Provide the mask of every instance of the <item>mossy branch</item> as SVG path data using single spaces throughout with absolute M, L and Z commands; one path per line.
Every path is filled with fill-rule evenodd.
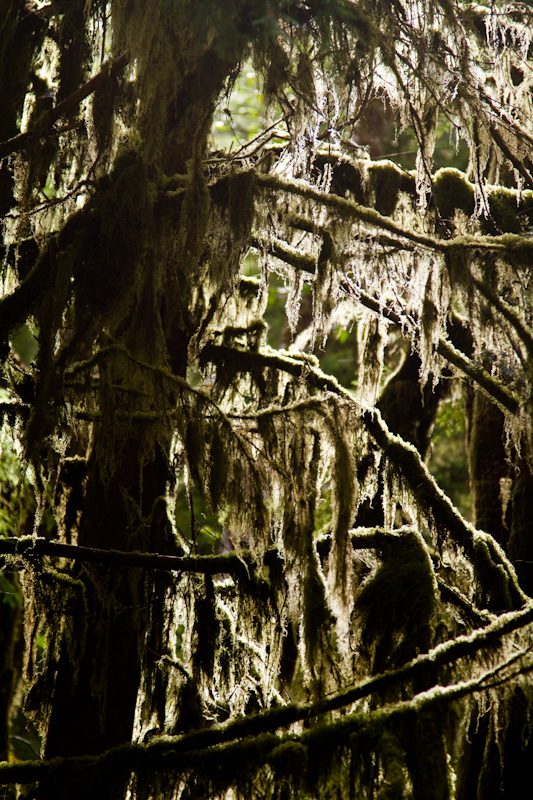
M 496 125 L 492 125 L 490 128 L 491 135 L 494 141 L 508 160 L 524 179 L 526 185 L 531 189 L 533 189 L 533 177 L 529 170 L 525 167 L 523 162 L 514 154 L 511 148 L 507 145 L 504 137 Z M 524 132 L 520 130 L 521 141 L 525 140 L 522 137 Z M 515 135 L 518 134 L 516 130 L 511 129 Z M 530 139 L 530 146 L 533 144 Z
M 491 555 L 504 569 L 513 602 L 520 606 L 529 600 L 520 586 L 514 568 L 502 549 L 489 534 L 477 530 L 464 519 L 435 481 L 414 446 L 389 431 L 378 410 L 363 411 L 362 417 L 369 433 L 388 458 L 404 476 L 415 495 L 420 506 L 430 511 L 439 525 L 444 526 L 458 546 L 472 559 L 476 543 L 485 541 L 490 545 Z
M 527 602 L 527 597 L 519 585 L 514 568 L 500 546 L 487 534 L 477 530 L 467 522 L 435 481 L 414 446 L 389 430 L 378 410 L 363 408 L 346 389 L 341 386 L 335 378 L 327 375 L 308 361 L 302 361 L 275 352 L 240 351 L 223 345 L 209 344 L 202 350 L 201 361 L 232 362 L 242 369 L 256 368 L 263 366 L 281 370 L 305 381 L 313 389 L 333 393 L 357 408 L 368 432 L 388 458 L 405 478 L 421 507 L 432 513 L 438 524 L 446 529 L 453 540 L 469 557 L 473 557 L 476 542 L 486 541 L 490 544 L 491 554 L 504 569 L 509 585 L 509 590 L 514 603 L 520 606 Z
M 407 240 L 433 251 L 446 252 L 447 242 L 428 235 L 405 229 L 400 225 L 373 209 L 350 200 L 323 191 L 313 187 L 301 180 L 288 181 L 274 175 L 257 173 L 257 182 L 265 188 L 297 195 L 332 209 L 344 217 L 354 218 Z
M 503 256 L 507 253 L 529 258 L 533 255 L 533 242 L 529 237 L 508 233 L 497 236 L 462 235 L 446 240 L 404 228 L 389 217 L 382 215 L 376 210 L 339 196 L 322 191 L 300 180 L 287 181 L 275 175 L 256 173 L 257 183 L 268 189 L 297 195 L 331 209 L 344 218 L 353 218 L 380 230 L 388 231 L 401 239 L 441 254 L 452 253 L 458 249 L 495 251 Z
M 277 239 L 270 237 L 265 237 L 254 234 L 250 238 L 251 245 L 259 250 L 264 251 L 290 265 L 297 269 L 314 274 L 316 271 L 316 260 L 309 256 L 300 252 L 295 248 Z
M 482 367 L 476 364 L 463 353 L 456 348 L 445 337 L 440 337 L 436 345 L 436 352 L 468 377 L 478 384 L 488 397 L 493 400 L 505 410 L 514 414 L 518 413 L 520 406 L 520 399 L 500 381 L 493 377 Z M 399 313 L 381 304 L 374 298 L 362 291 L 357 291 L 354 298 L 368 309 L 373 311 L 378 315 L 397 325 L 402 326 L 403 319 Z M 351 295 L 355 292 L 351 288 Z
M 312 368 L 308 359 L 298 359 L 272 349 L 263 352 L 253 351 L 243 351 L 224 345 L 217 345 L 209 343 L 202 349 L 199 363 L 204 364 L 208 362 L 219 363 L 232 363 L 242 370 L 265 367 L 281 370 L 297 378 L 301 378 L 314 388 L 321 391 L 330 391 L 336 394 L 342 394 L 343 390 L 335 378 L 324 373 L 316 367 Z
M 482 367 L 473 362 L 449 342 L 442 338 L 438 342 L 436 347 L 437 353 L 475 382 L 483 390 L 486 395 L 504 410 L 514 415 L 519 412 L 521 405 L 520 399 L 500 381 L 492 376 Z
M 511 307 L 501 300 L 501 297 L 495 292 L 484 282 L 476 278 L 472 278 L 472 282 L 479 292 L 489 301 L 514 329 L 526 347 L 529 354 L 533 354 L 533 331 L 529 328 L 515 311 Z
M 508 411 L 513 414 L 517 414 L 520 409 L 520 399 L 500 381 L 493 377 L 482 367 L 474 363 L 463 353 L 456 348 L 445 337 L 440 337 L 436 345 L 436 352 L 477 384 L 491 400 L 495 401 L 504 411 Z M 402 327 L 402 318 L 400 314 L 389 308 L 380 304 L 376 299 L 361 291 L 357 291 L 356 296 L 357 301 L 370 310 L 396 324 Z
M 453 650 L 455 658 L 470 655 L 503 635 L 530 622 L 533 616 L 533 609 L 530 605 L 526 610 L 506 616 L 503 625 L 501 618 L 489 629 L 444 644 L 400 669 L 373 678 L 320 704 L 291 705 L 176 736 L 161 736 L 146 744 L 125 744 L 94 756 L 69 757 L 13 763 L 0 762 L 0 785 L 31 783 L 44 779 L 52 770 L 58 778 L 63 770 L 81 774 L 91 771 L 131 770 L 137 772 L 164 768 L 183 769 L 199 767 L 207 771 L 236 758 L 242 763 L 260 765 L 268 762 L 274 748 L 291 741 L 306 746 L 315 746 L 327 740 L 329 747 L 339 747 L 355 736 L 365 737 L 379 731 L 393 720 L 417 714 L 423 709 L 445 705 L 473 693 L 482 691 L 531 671 L 533 664 L 525 661 L 528 651 L 518 652 L 472 679 L 444 686 L 435 686 L 406 700 L 385 705 L 372 712 L 357 712 L 338 718 L 315 723 L 300 734 L 276 734 L 271 732 L 284 728 L 294 722 L 312 719 L 351 704 L 358 699 L 412 677 L 417 664 L 433 667 L 450 662 L 450 655 Z M 517 668 L 505 674 L 516 663 Z M 464 651 L 457 654 L 460 644 Z
M 86 98 L 110 78 L 122 71 L 127 64 L 130 56 L 125 53 L 105 64 L 101 70 L 86 83 L 41 117 L 37 128 L 29 130 L 1 143 L 0 144 L 0 159 L 12 153 L 24 149 L 33 139 L 41 137 L 49 132 L 53 123 L 73 110 Z
M 193 572 L 212 575 L 225 573 L 240 577 L 249 577 L 248 567 L 252 565 L 250 554 L 233 552 L 217 555 L 193 556 L 180 556 L 162 555 L 153 553 L 131 552 L 85 547 L 47 540 L 43 538 L 24 537 L 0 539 L 0 554 L 13 556 L 31 560 L 45 556 L 70 559 L 82 562 L 95 563 L 119 567 L 135 567 L 176 572 Z
M 47 540 L 42 538 L 25 537 L 0 539 L 0 554 L 4 555 L 19 556 L 32 562 L 43 556 L 73 560 L 83 563 L 97 563 L 114 567 L 139 568 L 175 572 L 191 572 L 208 575 L 227 574 L 239 578 L 247 579 L 254 564 L 251 553 L 245 551 L 214 555 L 181 557 L 152 553 L 130 552 L 85 547 Z M 354 549 L 381 549 L 402 535 L 402 529 L 393 531 L 386 529 L 377 528 L 369 531 L 359 528 L 349 532 Z M 457 605 L 480 625 L 488 624 L 493 616 L 474 607 L 461 593 L 439 580 L 439 587 L 443 595 Z M 267 564 L 278 556 L 275 549 L 267 555 Z M 317 540 L 318 547 L 321 540 Z
M 436 345 L 436 352 L 468 377 L 478 384 L 481 389 L 504 410 L 516 415 L 520 408 L 520 399 L 500 381 L 492 376 L 482 367 L 474 363 L 448 341 L 444 337 L 440 337 Z M 253 245 L 282 260 L 289 265 L 314 275 L 316 271 L 316 259 L 308 255 L 301 253 L 294 248 L 277 239 L 255 235 L 252 240 Z M 401 327 L 403 321 L 401 315 L 397 312 L 384 305 L 363 291 L 356 290 L 345 281 L 344 290 L 358 302 L 376 314 Z

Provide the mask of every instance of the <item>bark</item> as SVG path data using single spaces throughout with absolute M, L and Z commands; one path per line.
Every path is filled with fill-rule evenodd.
M 131 740 L 144 643 L 149 616 L 145 570 L 128 568 L 119 569 L 95 565 L 79 566 L 76 572 L 86 587 L 87 617 L 78 627 L 82 654 L 74 663 L 68 645 L 64 644 L 57 669 L 53 706 L 46 736 L 44 756 L 95 754 Z M 144 466 L 137 441 L 131 440 L 123 445 L 123 454 L 116 473 L 108 484 L 103 481 L 98 464 L 93 463 L 89 475 L 78 539 L 80 546 L 150 551 L 157 548 L 159 531 L 152 530 L 145 522 L 155 501 L 164 491 L 168 475 L 164 456 Z M 107 775 L 96 775 L 81 786 L 75 775 L 57 784 L 53 776 L 40 787 L 39 797 L 123 797 L 128 772 L 111 782 Z M 134 502 L 140 503 L 141 518 L 131 515 Z
M 76 567 L 75 575 L 84 583 L 88 609 L 86 618 L 76 629 L 75 650 L 82 655 L 72 661 L 72 642 L 64 644 L 57 667 L 51 715 L 45 737 L 44 757 L 101 753 L 111 747 L 130 742 L 150 620 L 154 615 L 148 604 L 154 596 L 154 575 L 142 569 L 118 568 L 89 564 Z M 110 446 L 109 430 L 96 426 L 85 494 L 81 500 L 78 542 L 81 547 L 166 553 L 165 520 L 155 527 L 147 523 L 170 478 L 168 454 L 158 448 L 148 459 L 142 445 L 143 435 L 114 443 L 118 457 L 114 473 L 107 478 L 98 462 L 99 436 Z M 168 290 L 158 296 L 147 267 L 135 308 L 115 333 L 129 344 L 132 353 L 146 354 L 147 342 L 138 340 L 139 325 L 145 326 L 155 293 L 155 317 L 147 324 L 162 324 L 165 335 L 167 356 L 175 375 L 184 376 L 187 360 L 187 343 L 196 325 L 189 303 L 205 230 L 205 220 L 197 219 L 194 228 L 185 218 L 187 203 L 160 212 L 155 224 L 160 226 L 161 255 L 170 270 Z M 162 134 L 163 147 L 147 154 L 155 169 L 168 175 L 183 174 L 204 155 L 214 104 L 233 63 L 217 57 L 216 45 L 201 52 L 192 66 L 189 53 L 176 52 L 177 64 L 176 94 L 165 97 L 169 87 L 163 85 L 158 88 L 166 102 Z M 113 800 L 123 797 L 130 772 L 126 769 L 110 778 L 105 772 L 81 783 L 75 773 L 56 780 L 52 774 L 39 785 L 39 798 L 103 798 Z M 202 36 L 189 18 L 191 40 Z M 154 121 L 140 118 L 141 129 Z M 156 71 L 159 65 L 147 63 L 145 69 Z M 176 254 L 175 237 L 183 242 Z M 174 25 L 176 20 L 169 17 L 168 26 Z M 194 179 L 202 180 L 201 171 Z
M 474 390 L 471 394 L 468 411 L 469 422 L 467 439 L 473 510 L 473 522 L 480 529 L 490 532 L 503 548 L 507 549 L 509 531 L 502 502 L 501 481 L 507 478 L 509 474 L 504 443 L 504 416 L 498 407 L 478 390 Z
M 16 655 L 21 634 L 21 614 L 22 598 L 18 581 L 16 574 L 10 570 L 4 570 L 0 575 L 2 590 L 0 598 L 0 760 L 7 761 L 11 752 L 9 739 L 10 727 L 10 714 L 13 697 L 20 671 L 19 660 Z

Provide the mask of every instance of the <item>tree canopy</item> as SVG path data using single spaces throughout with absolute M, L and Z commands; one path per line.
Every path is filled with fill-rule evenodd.
M 529 5 L 417 0 L 0 0 L 0 207 L 3 218 L 0 323 L 2 433 L 0 623 L 0 782 L 7 797 L 70 798 L 428 798 L 517 797 L 530 771 L 533 698 L 530 690 L 533 575 L 533 343 L 531 273 L 533 254 L 533 12 Z M 437 483 L 430 458 L 437 415 L 461 398 L 473 513 L 468 519 Z M 231 93 L 246 68 L 257 74 L 266 108 L 252 137 L 222 148 L 212 121 L 224 112 L 231 126 Z M 14 760 L 10 728 L 20 708 L 42 737 L 39 759 Z M 281 279 L 286 300 L 286 350 L 267 340 L 269 285 Z M 350 338 L 353 360 L 344 371 L 325 372 L 324 348 L 340 337 Z M 400 139 L 417 152 L 412 166 L 402 159 Z M 449 142 L 449 162 L 440 161 L 436 142 Z

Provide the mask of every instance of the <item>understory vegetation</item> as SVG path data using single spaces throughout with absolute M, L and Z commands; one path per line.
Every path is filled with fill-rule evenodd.
M 0 212 L 2 216 L 0 287 L 0 412 L 0 791 L 1 797 L 160 800 L 335 798 L 445 800 L 516 798 L 528 783 L 533 744 L 533 534 L 533 236 L 533 11 L 529 5 L 476 5 L 454 0 L 0 0 Z

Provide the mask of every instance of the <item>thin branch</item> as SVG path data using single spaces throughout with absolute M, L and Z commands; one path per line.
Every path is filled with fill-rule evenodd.
M 231 552 L 219 555 L 193 556 L 176 556 L 137 552 L 128 552 L 86 547 L 51 541 L 42 538 L 24 537 L 0 539 L 0 554 L 16 556 L 29 560 L 46 556 L 71 559 L 77 561 L 123 567 L 135 567 L 176 572 L 194 572 L 210 575 L 226 573 L 241 577 L 249 577 L 248 566 L 252 565 L 250 554 Z
M 250 237 L 251 245 L 259 250 L 264 251 L 290 265 L 297 269 L 314 274 L 316 271 L 316 260 L 310 256 L 302 253 L 295 248 L 275 238 L 260 236 L 256 234 Z
M 33 139 L 47 134 L 54 122 L 74 109 L 87 97 L 95 91 L 102 84 L 110 78 L 122 71 L 128 62 L 130 54 L 124 53 L 115 59 L 106 63 L 101 70 L 86 83 L 41 117 L 37 127 L 20 134 L 0 144 L 0 159 L 14 152 L 20 151 Z
M 525 345 L 529 354 L 533 354 L 533 332 L 513 309 L 500 299 L 502 298 L 482 281 L 476 278 L 472 277 L 473 284 L 483 296 L 493 304 L 498 311 L 514 329 L 519 337 Z
M 482 367 L 474 363 L 448 341 L 440 337 L 435 350 L 440 355 L 479 385 L 486 395 L 497 403 L 503 409 L 514 415 L 519 412 L 521 405 L 520 399 L 500 381 L 493 377 Z
M 377 211 L 350 200 L 334 195 L 311 186 L 302 180 L 285 180 L 275 175 L 256 173 L 256 181 L 266 188 L 298 195 L 332 209 L 345 216 L 353 217 L 378 228 L 380 228 L 428 249 L 445 253 L 447 248 L 447 242 L 430 236 L 405 229 Z

